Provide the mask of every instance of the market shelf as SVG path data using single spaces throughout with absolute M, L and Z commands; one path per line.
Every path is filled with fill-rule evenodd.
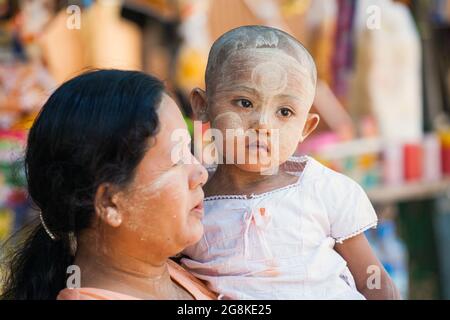
M 372 189 L 368 189 L 367 193 L 371 201 L 375 204 L 380 204 L 400 202 L 422 200 L 434 197 L 449 192 L 450 194 L 450 176 L 439 181 L 429 182 L 413 182 L 395 186 L 386 186 L 376 187 Z

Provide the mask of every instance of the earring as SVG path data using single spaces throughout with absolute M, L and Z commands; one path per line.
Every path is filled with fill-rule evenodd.
M 107 216 L 106 214 L 107 221 L 111 223 L 114 227 L 117 227 L 121 224 L 122 220 L 121 218 L 115 209 L 109 207 L 105 210 L 107 210 Z
M 75 256 L 76 254 L 78 242 L 77 244 L 77 238 L 74 232 L 69 232 L 68 235 L 70 251 L 72 256 Z

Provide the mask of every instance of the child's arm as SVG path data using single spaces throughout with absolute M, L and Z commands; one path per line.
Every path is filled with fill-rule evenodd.
M 364 234 L 361 234 L 346 240 L 343 243 L 335 245 L 335 250 L 347 261 L 348 267 L 354 278 L 358 291 L 365 296 L 366 299 L 371 300 L 396 300 L 401 299 L 399 292 L 395 285 L 380 262 L 375 255 L 370 246 Z M 381 279 L 373 279 L 379 275 Z M 375 288 L 378 280 L 379 288 Z

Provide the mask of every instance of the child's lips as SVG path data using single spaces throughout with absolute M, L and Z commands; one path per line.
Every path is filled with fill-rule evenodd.
M 267 152 L 271 151 L 270 150 L 266 143 L 260 142 L 254 142 L 247 145 L 247 149 L 258 149 L 263 150 Z

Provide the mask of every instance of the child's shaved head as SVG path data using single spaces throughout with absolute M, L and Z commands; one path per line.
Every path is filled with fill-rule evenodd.
M 224 34 L 214 42 L 209 54 L 205 78 L 207 90 L 214 90 L 215 85 L 218 80 L 223 67 L 227 59 L 231 54 L 236 53 L 241 50 L 250 49 L 265 49 L 269 48 L 278 49 L 298 61 L 300 65 L 307 69 L 314 88 L 317 81 L 317 70 L 313 58 L 307 50 L 302 44 L 289 34 L 278 29 L 264 26 L 243 26 L 231 30 Z
M 231 148 L 225 148 L 218 143 L 219 153 L 223 157 L 230 158 L 243 171 L 266 171 L 267 167 L 275 168 L 295 153 L 298 143 L 304 140 L 315 128 L 319 121 L 318 115 L 309 113 L 315 97 L 317 73 L 313 59 L 306 49 L 294 38 L 285 32 L 273 28 L 261 26 L 245 26 L 231 30 L 220 37 L 213 45 L 209 55 L 206 73 L 206 91 L 197 88 L 192 91 L 190 101 L 197 119 L 206 122 L 210 122 L 211 128 L 220 131 L 224 141 L 231 144 Z M 246 135 L 253 132 L 258 134 L 256 146 Z M 244 155 L 248 162 L 240 163 L 239 155 Z M 243 148 L 244 152 L 237 152 L 238 148 Z M 254 151 L 258 152 L 255 158 Z

